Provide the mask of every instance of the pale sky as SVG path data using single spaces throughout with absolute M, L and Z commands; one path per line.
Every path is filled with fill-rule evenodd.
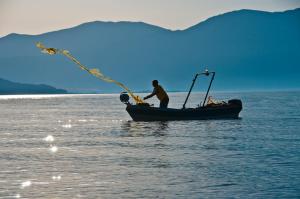
M 142 21 L 151 24 L 174 30 L 179 29 L 184 29 L 200 22 L 210 17 L 233 10 L 244 9 L 251 9 L 269 11 L 281 11 L 288 10 L 300 7 L 300 0 L 0 0 L 0 38 L 10 33 L 37 34 L 72 27 L 85 22 L 94 21 Z

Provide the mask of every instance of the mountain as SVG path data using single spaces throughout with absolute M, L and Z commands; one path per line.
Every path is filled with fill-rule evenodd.
M 266 12 L 250 10 L 240 10 L 218 15 L 184 30 L 173 31 L 141 22 L 90 22 L 71 28 L 38 35 L 29 35 L 13 34 L 0 38 L 0 75 L 7 79 L 29 83 L 45 83 L 72 91 L 121 92 L 120 88 L 115 85 L 100 81 L 80 69 L 65 57 L 58 55 L 49 56 L 41 53 L 35 46 L 35 42 L 39 41 L 50 47 L 60 48 L 69 50 L 80 62 L 91 68 L 98 68 L 105 74 L 123 83 L 134 90 L 150 90 L 152 79 L 158 79 L 167 90 L 187 90 L 195 73 L 202 71 L 206 68 L 216 71 L 216 77 L 212 88 L 217 90 L 278 89 L 287 89 L 300 88 L 300 9 L 281 12 Z M 200 89 L 207 85 L 208 79 L 200 79 L 195 89 Z
M 67 93 L 67 91 L 62 89 L 57 89 L 51 86 L 41 84 L 41 85 L 26 84 L 18 83 L 13 82 L 6 80 L 0 78 L 0 94 L 63 94 Z

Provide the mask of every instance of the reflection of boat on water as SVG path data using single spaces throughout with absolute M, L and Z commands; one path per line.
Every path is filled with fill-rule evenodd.
M 141 122 L 128 121 L 124 121 L 121 126 L 121 127 L 123 131 L 123 136 L 136 137 L 140 137 L 157 136 L 155 137 L 165 136 L 169 130 L 169 121 L 154 121 L 150 123 L 141 121 Z
M 120 100 L 127 105 L 126 109 L 127 111 L 134 121 L 156 121 L 179 120 L 193 120 L 216 119 L 237 119 L 242 108 L 242 104 L 241 100 L 237 99 L 228 100 L 228 102 L 213 102 L 212 100 L 208 100 L 208 103 L 206 103 L 207 99 L 213 80 L 214 80 L 215 72 L 208 72 L 207 69 L 204 73 L 196 74 L 194 78 L 191 86 L 182 108 L 181 109 L 167 108 L 163 108 L 151 107 L 148 103 L 132 105 L 129 101 L 129 96 L 125 93 L 120 94 Z M 204 99 L 204 102 L 195 108 L 186 108 L 185 106 L 188 100 L 195 83 L 195 82 L 199 75 L 203 75 L 207 76 L 212 75 L 211 80 Z

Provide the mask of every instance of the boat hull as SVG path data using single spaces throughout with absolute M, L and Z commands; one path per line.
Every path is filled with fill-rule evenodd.
M 219 119 L 239 119 L 239 114 L 242 109 L 242 102 L 239 100 L 229 100 L 229 102 L 224 104 L 219 105 L 209 106 L 194 108 L 179 109 L 167 108 L 161 108 L 137 105 L 128 104 L 126 109 L 129 114 L 134 121 L 159 121 L 182 120 L 196 120 Z

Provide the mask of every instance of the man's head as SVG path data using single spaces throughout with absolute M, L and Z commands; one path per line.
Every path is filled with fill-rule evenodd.
M 158 81 L 157 80 L 153 80 L 152 83 L 153 87 L 157 87 L 158 85 Z

